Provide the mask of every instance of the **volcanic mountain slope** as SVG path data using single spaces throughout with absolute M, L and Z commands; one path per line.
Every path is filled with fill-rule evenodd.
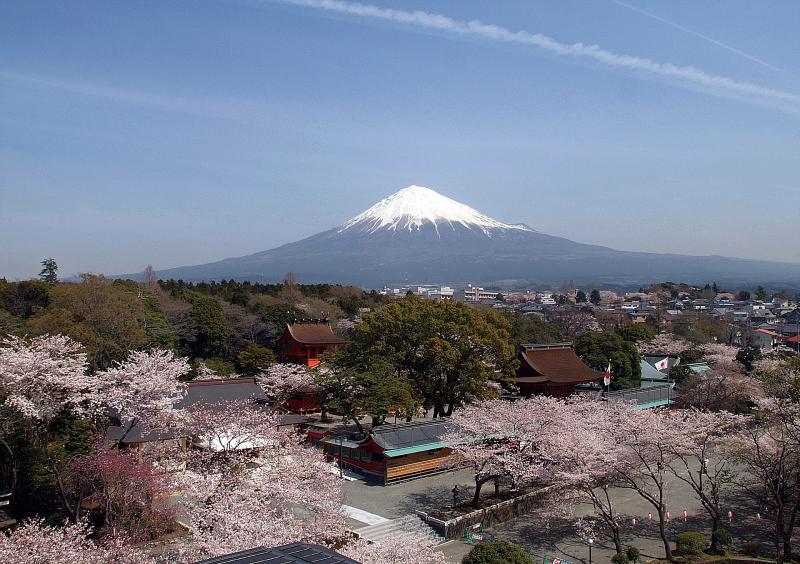
M 191 281 L 230 279 L 272 282 L 280 281 L 290 270 L 304 283 L 329 282 L 375 287 L 408 283 L 449 283 L 470 282 L 484 284 L 514 281 L 535 284 L 559 284 L 570 278 L 579 284 L 638 285 L 667 280 L 694 282 L 716 281 L 732 284 L 791 283 L 800 281 L 800 264 L 772 262 L 711 256 L 700 257 L 680 255 L 617 251 L 606 247 L 579 243 L 563 238 L 540 233 L 525 225 L 503 223 L 425 187 L 411 186 L 395 193 L 340 226 L 296 242 L 258 253 L 202 265 L 161 270 L 158 277 Z

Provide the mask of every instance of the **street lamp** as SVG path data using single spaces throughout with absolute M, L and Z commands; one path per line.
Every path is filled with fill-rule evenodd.
M 594 542 L 592 538 L 589 538 L 588 540 L 589 552 L 589 564 L 592 564 L 592 550 L 593 544 Z

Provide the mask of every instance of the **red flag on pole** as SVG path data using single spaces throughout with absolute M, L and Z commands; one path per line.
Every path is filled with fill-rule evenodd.
M 607 370 L 604 373 L 603 383 L 607 388 L 610 384 L 611 380 L 611 363 L 609 362 Z

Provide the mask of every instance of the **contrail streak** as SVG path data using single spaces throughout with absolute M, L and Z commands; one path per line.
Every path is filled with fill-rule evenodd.
M 681 66 L 670 63 L 661 63 L 648 58 L 612 52 L 595 45 L 580 43 L 565 44 L 541 33 L 534 33 L 522 30 L 517 31 L 476 20 L 457 20 L 447 16 L 418 10 L 407 11 L 341 0 L 255 0 L 255 3 L 276 2 L 360 17 L 394 22 L 416 27 L 510 43 L 535 47 L 547 52 L 561 56 L 594 61 L 613 68 L 634 71 L 668 80 L 676 86 L 689 87 L 794 114 L 800 114 L 800 95 L 795 93 L 709 73 L 692 66 Z
M 780 71 L 782 70 L 760 59 L 723 42 L 714 39 L 708 36 L 683 26 L 675 22 L 621 1 L 622 0 L 609 0 L 609 1 L 645 16 L 663 23 L 725 49 L 758 64 L 774 70 Z

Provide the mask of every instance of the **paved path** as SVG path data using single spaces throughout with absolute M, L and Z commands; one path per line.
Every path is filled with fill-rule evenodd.
M 369 525 L 375 525 L 389 522 L 390 520 L 370 512 L 347 505 L 342 505 L 344 512 L 348 517 Z
M 416 510 L 440 509 L 453 503 L 451 491 L 454 485 L 459 485 L 462 500 L 472 495 L 472 473 L 468 468 L 456 471 L 388 486 L 372 485 L 361 481 L 345 482 L 343 486 L 348 504 L 369 514 L 395 520 Z M 582 515 L 591 514 L 591 507 L 587 505 L 575 506 L 570 517 L 543 519 L 550 507 L 546 502 L 535 512 L 495 526 L 487 531 L 490 537 L 505 538 L 533 551 L 539 563 L 544 555 L 560 557 L 578 563 L 588 563 L 588 544 L 576 534 L 575 520 Z M 655 521 L 647 522 L 647 515 L 654 509 L 634 492 L 627 490 L 612 490 L 617 510 L 627 516 L 628 527 L 623 539 L 624 546 L 635 545 L 643 555 L 653 558 L 663 557 L 664 551 Z M 678 480 L 672 480 L 668 490 L 669 501 L 668 508 L 672 517 L 668 534 L 672 540 L 681 532 L 687 530 L 708 530 L 708 523 L 700 505 L 690 488 Z M 735 518 L 729 526 L 737 540 L 764 540 L 768 538 L 769 520 L 756 520 L 755 515 L 760 509 L 749 505 L 745 500 L 733 499 L 730 506 Z M 441 545 L 439 549 L 450 563 L 459 563 L 472 547 L 458 540 Z M 593 562 L 610 562 L 614 547 L 597 538 L 592 555 Z M 636 527 L 629 526 L 634 515 L 638 521 Z M 683 510 L 688 512 L 687 523 L 683 519 Z M 558 500 L 549 501 L 555 509 Z

